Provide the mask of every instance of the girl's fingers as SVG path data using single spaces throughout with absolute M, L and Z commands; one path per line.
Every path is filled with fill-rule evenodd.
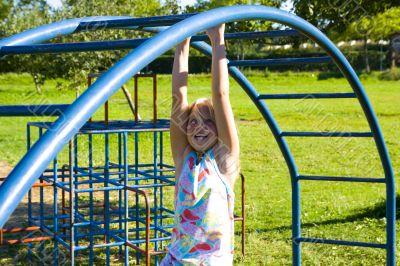
M 183 47 L 186 46 L 190 45 L 190 41 L 191 37 L 190 37 L 186 39 L 179 44 L 179 46 Z
M 224 34 L 225 28 L 225 24 L 221 24 L 207 30 L 207 35 L 208 35 L 210 39 L 214 39 L 214 38 L 223 36 Z

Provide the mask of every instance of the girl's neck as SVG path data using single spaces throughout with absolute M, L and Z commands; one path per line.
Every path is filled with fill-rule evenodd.
M 206 152 L 203 152 L 199 151 L 201 152 L 195 151 L 197 156 L 195 157 L 197 157 L 196 164 L 199 164 L 203 157 L 204 157 L 205 153 Z

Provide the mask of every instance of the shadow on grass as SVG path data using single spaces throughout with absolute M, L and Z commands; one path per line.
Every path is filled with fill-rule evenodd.
M 314 227 L 320 225 L 329 225 L 334 224 L 349 223 L 359 221 L 366 219 L 381 219 L 386 217 L 386 199 L 377 203 L 372 206 L 367 207 L 354 211 L 354 214 L 349 215 L 342 218 L 338 218 L 327 220 L 313 222 L 301 223 L 302 228 L 309 228 Z M 291 225 L 283 225 L 285 226 L 274 227 L 276 228 L 255 229 L 249 231 L 266 232 L 276 231 L 283 230 L 289 230 L 292 228 Z M 400 193 L 396 197 L 396 219 L 399 220 L 400 218 Z
M 28 203 L 26 202 L 21 202 L 18 207 L 12 214 L 6 223 L 4 227 L 5 228 L 9 228 L 24 227 L 28 225 Z M 43 206 L 43 210 L 45 215 L 52 215 L 53 213 L 53 206 L 52 204 L 44 203 Z M 38 216 L 39 214 L 40 206 L 38 202 L 32 202 L 31 209 L 32 207 L 32 212 L 33 216 Z

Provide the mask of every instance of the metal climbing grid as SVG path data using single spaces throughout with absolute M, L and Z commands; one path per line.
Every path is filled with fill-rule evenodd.
M 71 264 L 81 263 L 92 265 L 96 262 L 96 251 L 101 250 L 105 252 L 105 262 L 108 266 L 113 257 L 123 257 L 125 264 L 129 264 L 131 249 L 138 265 L 142 257 L 148 266 L 153 255 L 157 265 L 159 255 L 165 254 L 165 241 L 170 240 L 174 214 L 171 195 L 174 188 L 174 166 L 164 163 L 164 135 L 169 132 L 169 120 L 157 119 L 157 99 L 156 74 L 137 74 L 134 78 L 135 82 L 134 91 L 134 121 L 121 121 L 109 120 L 109 103 L 105 103 L 104 120 L 100 121 L 89 120 L 69 143 L 67 163 L 61 158 L 54 159 L 52 166 L 41 175 L 38 202 L 32 200 L 32 191 L 28 195 L 28 227 L 36 226 L 53 239 L 54 247 L 51 255 L 54 266 L 67 261 Z M 138 81 L 139 77 L 150 77 L 153 81 L 153 120 L 138 120 Z M 27 127 L 28 148 L 52 126 L 52 122 L 30 122 Z M 45 187 L 52 187 L 52 199 L 44 200 Z M 91 84 L 91 79 L 102 75 L 89 74 L 88 83 Z M 167 201 L 163 196 L 167 189 Z M 34 212 L 34 203 L 39 204 Z M 58 255 L 63 250 L 63 256 Z
M 312 40 L 327 53 L 328 57 L 271 59 L 246 61 L 230 61 L 229 66 L 229 73 L 241 86 L 257 107 L 270 128 L 284 157 L 290 172 L 292 188 L 292 217 L 293 265 L 301 265 L 300 247 L 303 242 L 345 245 L 385 249 L 387 254 L 387 265 L 395 265 L 395 199 L 394 176 L 390 160 L 380 127 L 370 102 L 359 79 L 349 63 L 337 47 L 321 32 L 311 24 L 292 14 L 271 7 L 249 5 L 244 8 L 240 6 L 234 6 L 219 8 L 198 14 L 191 14 L 143 18 L 117 17 L 99 17 L 68 20 L 39 27 L 4 39 L 0 41 L 0 55 L 31 53 L 70 52 L 136 48 L 111 68 L 82 94 L 78 99 L 63 112 L 63 118 L 57 120 L 24 157 L 0 187 L 0 227 L 2 227 L 23 196 L 31 187 L 64 145 L 68 143 L 98 108 L 107 101 L 110 96 L 135 74 L 159 56 L 184 39 L 219 24 L 243 20 L 267 20 L 285 25 L 294 30 L 288 31 L 226 34 L 233 39 L 270 37 L 288 34 L 305 36 Z M 300 181 L 305 182 L 305 180 L 383 183 L 386 189 L 386 243 L 371 243 L 329 239 L 307 238 L 301 235 L 300 208 Z M 299 173 L 287 142 L 289 137 L 365 137 L 374 139 L 384 173 L 384 177 L 370 178 L 339 177 L 331 176 L 306 176 Z M 285 132 L 280 129 L 265 101 L 275 99 L 295 99 L 309 97 L 314 99 L 325 98 L 357 98 L 370 128 L 369 132 Z M 273 64 L 292 64 L 325 63 L 329 61 L 334 62 L 347 80 L 354 92 L 302 94 L 259 94 L 256 90 L 236 66 L 267 66 Z M 140 39 L 110 42 L 101 42 L 54 44 L 38 44 L 60 35 L 65 35 L 85 30 L 95 30 L 101 28 L 122 28 L 144 30 L 152 32 L 160 32 L 148 39 Z M 191 44 L 206 55 L 211 56 L 211 49 L 204 41 L 206 36 L 194 36 Z M 20 114 L 24 112 L 23 107 L 1 107 L 0 112 L 4 115 L 14 112 L 16 108 Z M 92 97 L 99 94 L 102 97 Z
M 123 256 L 127 265 L 129 258 L 129 250 L 135 254 L 138 264 L 141 253 L 146 260 L 150 260 L 150 255 L 162 254 L 164 242 L 170 239 L 170 231 L 172 227 L 174 214 L 171 197 L 174 186 L 174 167 L 165 163 L 163 153 L 163 139 L 169 128 L 169 121 L 163 120 L 154 125 L 152 121 L 147 122 L 109 121 L 108 126 L 101 122 L 88 122 L 68 145 L 69 163 L 65 165 L 59 165 L 62 159 L 54 159 L 52 168 L 46 170 L 39 182 L 53 189 L 52 199 L 44 200 L 44 186 L 39 187 L 39 206 L 32 212 L 33 207 L 31 193 L 29 193 L 29 226 L 38 226 L 54 239 L 54 264 L 59 264 L 57 247 L 62 246 L 67 249 L 68 260 L 73 264 L 76 262 L 93 265 L 95 261 L 95 250 L 105 251 L 105 263 L 110 264 L 111 254 L 114 250 L 114 256 Z M 32 122 L 28 124 L 28 141 L 33 144 L 33 135 L 40 137 L 50 127 L 51 123 Z M 146 138 L 152 138 L 153 150 L 147 157 L 140 154 L 147 148 L 139 143 Z M 168 201 L 163 197 L 166 190 Z M 37 133 L 32 135 L 34 128 Z M 101 159 L 96 153 L 101 154 Z M 112 156 L 113 151 L 116 156 Z

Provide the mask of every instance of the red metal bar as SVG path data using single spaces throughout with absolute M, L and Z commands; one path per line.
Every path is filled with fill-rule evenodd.
M 41 228 L 38 226 L 31 226 L 33 227 L 17 228 L 0 229 L 0 246 L 3 245 L 12 245 L 22 243 L 38 242 L 51 239 L 54 238 L 50 236 L 46 237 L 37 237 L 21 239 L 4 239 L 4 233 L 16 233 L 39 230 Z
M 5 240 L 4 239 L 3 244 L 8 245 L 13 245 L 22 243 L 26 243 L 37 242 L 49 240 L 53 239 L 53 237 L 49 236 L 45 237 L 42 237 L 28 238 L 17 240 L 16 239 L 10 240 Z
M 105 125 L 108 125 L 109 119 L 109 103 L 110 102 L 106 101 L 104 106 L 105 112 Z
M 166 249 L 165 251 L 151 251 L 150 254 L 152 256 L 162 255 L 167 253 Z
M 53 184 L 45 183 L 37 183 L 31 186 L 34 187 L 46 187 L 53 186 Z
M 34 226 L 30 227 L 20 228 L 16 228 L 0 229 L 1 234 L 2 233 L 15 233 L 29 231 L 35 231 L 40 229 L 40 227 L 38 226 Z
M 146 252 L 144 249 L 140 248 L 128 241 L 127 243 L 126 241 L 126 245 L 136 250 L 137 252 L 144 253 Z

